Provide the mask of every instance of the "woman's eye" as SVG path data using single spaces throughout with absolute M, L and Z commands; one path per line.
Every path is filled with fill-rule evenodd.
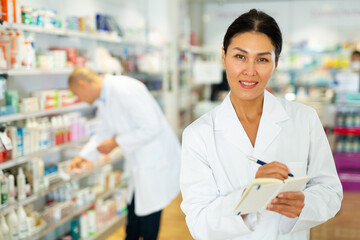
M 244 59 L 246 58 L 242 55 L 238 54 L 234 56 L 237 58 L 240 59 Z
M 260 62 L 268 62 L 268 59 L 264 58 L 261 58 L 257 60 Z

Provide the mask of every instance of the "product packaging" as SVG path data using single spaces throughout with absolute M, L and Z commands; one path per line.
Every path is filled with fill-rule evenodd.
M 80 217 L 80 237 L 83 239 L 87 238 L 89 235 L 88 218 L 87 212 L 83 212 L 81 216 Z
M 10 240 L 10 233 L 9 228 L 7 224 L 4 216 L 1 216 L 1 224 L 0 226 L 2 235 L 2 239 L 5 240 Z
M 26 197 L 26 182 L 24 173 L 22 168 L 20 167 L 18 171 L 17 180 L 18 199 L 20 200 L 24 200 Z
M 2 146 L 4 152 L 3 159 L 5 161 L 11 160 L 12 158 L 12 143 L 5 130 L 6 130 L 5 127 L 0 127 L 0 143 Z
M 2 19 L 7 22 L 14 22 L 14 8 L 13 1 L 11 0 L 1 0 L 1 7 L 2 15 L 3 13 Z
M 24 207 L 20 205 L 18 208 L 17 212 L 18 216 L 19 234 L 19 239 L 22 240 L 28 239 L 27 238 L 28 229 L 27 226 L 27 216 L 23 208 Z
M 15 202 L 16 191 L 15 190 L 15 179 L 13 175 L 11 174 L 8 175 L 9 192 L 9 202 L 10 204 Z
M 7 106 L 12 106 L 14 108 L 14 112 L 17 113 L 19 110 L 19 100 L 18 91 L 16 90 L 6 90 L 5 93 L 5 101 Z
M 7 223 L 9 230 L 10 235 L 10 239 L 19 239 L 19 231 L 18 218 L 14 210 L 12 210 L 6 217 Z
M 0 169 L 0 178 L 1 196 L 1 206 L 6 206 L 8 204 L 9 194 L 9 189 L 8 178 L 4 175 L 2 171 Z
M 26 113 L 35 112 L 39 111 L 39 99 L 35 97 L 30 97 L 28 98 L 23 98 L 21 101 L 21 112 Z

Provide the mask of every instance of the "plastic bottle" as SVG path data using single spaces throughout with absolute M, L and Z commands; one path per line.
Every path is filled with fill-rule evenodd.
M 8 180 L 6 176 L 5 176 L 1 170 L 0 171 L 0 176 L 1 194 L 1 206 L 6 206 L 8 203 L 9 193 L 9 189 Z
M 59 132 L 60 132 L 59 130 L 57 117 L 53 117 L 51 120 L 52 129 L 54 146 L 58 145 L 60 144 L 59 137 Z
M 11 157 L 12 159 L 18 157 L 18 153 L 17 146 L 18 145 L 17 140 L 17 128 L 13 126 L 9 126 L 11 127 L 7 127 L 6 130 L 7 134 L 11 140 L 12 144 L 12 155 Z
M 34 141 L 33 145 L 34 151 L 35 152 L 40 151 L 40 135 L 38 133 L 38 128 L 39 126 L 37 121 L 35 120 L 37 119 L 33 119 L 31 123 L 32 129 L 33 127 Z
M 6 130 L 5 127 L 1 126 L 0 129 L 0 141 L 4 149 L 4 161 L 7 161 L 12 159 L 12 143 L 10 139 L 7 135 L 5 131 Z
M 10 240 L 10 235 L 9 228 L 7 224 L 4 216 L 1 216 L 1 227 L 0 225 L 2 235 L 2 239 L 5 240 Z
M 78 219 L 72 219 L 70 224 L 71 228 L 71 239 L 74 240 L 78 240 L 79 238 L 79 224 Z
M 28 40 L 25 40 L 24 44 L 23 42 L 24 53 L 22 57 L 22 66 L 23 66 L 29 69 L 35 67 L 35 51 L 33 45 L 33 43 Z
M 56 146 L 57 144 L 56 140 L 58 139 L 56 139 L 57 129 L 56 131 L 55 117 L 54 117 L 50 119 L 51 129 L 51 144 L 52 146 Z
M 19 238 L 19 231 L 18 218 L 14 210 L 12 210 L 7 216 L 6 218 L 8 227 L 9 228 L 10 238 L 12 240 L 18 240 Z
M 69 142 L 73 141 L 71 139 L 71 124 L 69 120 L 69 117 L 66 115 L 64 115 L 63 117 L 63 121 L 65 132 L 64 130 L 65 134 L 64 132 L 65 138 L 65 142 Z
M 16 36 L 14 32 L 13 31 L 9 31 L 8 36 L 9 36 L 10 44 L 10 59 L 11 67 L 14 68 L 17 66 L 17 59 L 16 57 L 18 53 L 17 54 L 16 43 Z
M 11 23 L 14 22 L 14 10 L 13 1 L 11 0 L 2 0 L 1 3 L 1 9 L 3 14 L 2 19 L 7 22 Z
M 22 240 L 26 239 L 27 237 L 27 216 L 23 208 L 24 207 L 20 205 L 17 211 L 18 222 L 19 228 L 19 239 Z
M 22 168 L 20 166 L 19 171 L 17 177 L 17 182 L 18 198 L 20 200 L 22 200 L 26 198 L 26 182 L 24 173 Z
M 22 141 L 23 149 L 23 153 L 25 156 L 31 153 L 31 140 L 30 131 L 28 127 L 24 126 L 22 128 L 22 133 L 23 143 Z
M 41 190 L 44 190 L 45 189 L 44 174 L 45 169 L 44 164 L 44 162 L 42 158 L 39 158 L 37 162 L 37 165 L 39 173 L 39 186 Z
M 96 213 L 95 208 L 93 205 L 90 210 L 87 211 L 88 215 L 88 223 L 89 235 L 95 235 L 96 233 Z
M 31 162 L 32 180 L 32 188 L 34 193 L 35 193 L 39 192 L 40 188 L 40 184 L 39 177 L 40 176 L 38 164 L 38 158 L 33 158 Z
M 13 0 L 13 8 L 14 22 L 17 23 L 21 24 L 22 23 L 21 8 L 22 2 L 19 0 Z
M 48 119 L 49 118 L 44 118 L 43 121 L 43 144 L 45 149 L 47 149 L 51 147 L 51 125 Z
M 60 144 L 64 144 L 65 142 L 65 129 L 62 116 L 58 116 L 57 123 L 58 121 L 59 135 L 59 140 Z
M 81 216 L 80 217 L 80 237 L 83 239 L 87 238 L 89 235 L 88 219 L 87 212 L 83 212 Z
M 15 180 L 13 175 L 11 174 L 10 173 L 8 177 L 9 191 L 9 203 L 11 203 L 15 202 L 15 198 L 16 194 L 15 189 Z

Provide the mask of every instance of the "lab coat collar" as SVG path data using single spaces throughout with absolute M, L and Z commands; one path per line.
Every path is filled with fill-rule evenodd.
M 245 131 L 237 117 L 236 112 L 230 100 L 230 93 L 228 94 L 223 102 L 219 107 L 214 120 L 214 127 L 215 131 L 222 131 L 231 139 L 233 144 L 240 146 L 245 153 L 253 155 L 255 157 L 261 157 L 261 155 L 272 142 L 277 137 L 281 130 L 281 128 L 278 123 L 289 119 L 289 116 L 283 106 L 277 98 L 267 91 L 265 89 L 264 96 L 263 112 L 262 114 L 256 138 L 255 146 L 254 149 Z
M 105 75 L 103 79 L 103 85 L 100 93 L 100 97 L 98 98 L 98 102 L 99 101 L 103 103 L 107 102 L 106 101 L 107 91 L 107 85 L 108 79 L 107 81 L 108 75 Z

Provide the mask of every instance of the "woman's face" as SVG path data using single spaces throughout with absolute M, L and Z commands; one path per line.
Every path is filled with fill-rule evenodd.
M 248 32 L 236 35 L 232 38 L 226 54 L 223 48 L 222 53 L 222 63 L 225 68 L 229 85 L 230 85 L 232 95 L 240 100 L 248 101 L 255 100 L 263 96 L 264 90 L 277 65 L 275 62 L 275 48 L 271 42 L 270 38 L 266 35 L 262 33 L 252 32 Z

